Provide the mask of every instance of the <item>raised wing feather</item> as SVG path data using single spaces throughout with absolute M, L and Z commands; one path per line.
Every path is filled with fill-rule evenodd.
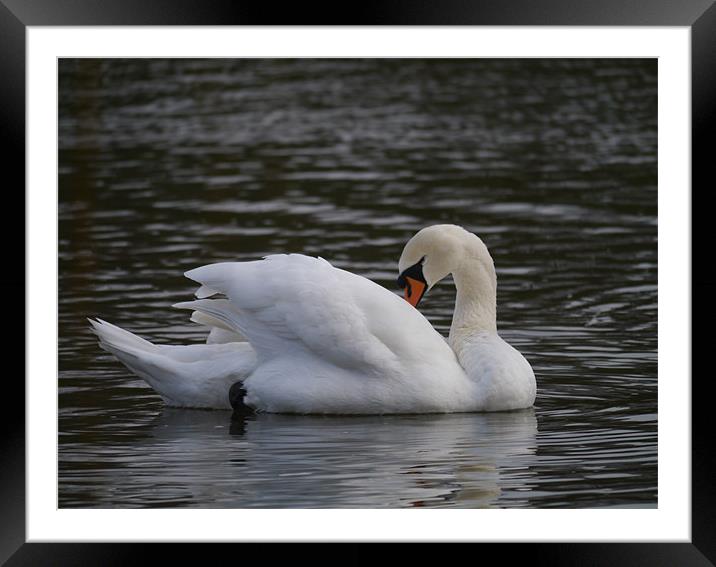
M 212 264 L 189 271 L 184 275 L 211 289 L 225 294 L 228 299 L 202 299 L 177 305 L 189 309 L 195 309 L 216 318 L 246 336 L 263 360 L 299 350 L 318 356 L 339 366 L 381 373 L 408 356 L 420 356 L 421 347 L 427 343 L 436 348 L 444 348 L 452 357 L 452 352 L 423 316 L 396 295 L 367 279 L 333 267 L 324 260 L 296 254 L 270 256 L 262 261 Z

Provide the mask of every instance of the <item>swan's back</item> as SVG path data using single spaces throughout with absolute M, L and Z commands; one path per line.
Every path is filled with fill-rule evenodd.
M 189 271 L 185 275 L 203 285 L 199 293 L 206 298 L 178 305 L 208 314 L 244 335 L 256 350 L 259 360 L 258 368 L 246 382 L 247 400 L 269 411 L 334 412 L 345 406 L 345 413 L 375 413 L 378 406 L 384 411 L 454 411 L 449 405 L 461 396 L 451 389 L 470 387 L 453 351 L 422 314 L 397 295 L 368 279 L 334 267 L 324 260 L 297 254 L 270 256 L 261 261 L 211 264 Z M 224 294 L 227 298 L 209 299 L 214 292 Z
M 423 315 L 398 296 L 366 278 L 333 267 L 325 260 L 297 254 L 269 256 L 260 261 L 219 263 L 205 266 L 187 272 L 186 276 L 202 284 L 204 295 L 213 292 L 224 294 L 228 299 L 206 299 L 190 303 L 199 310 L 215 316 L 218 309 L 221 321 L 244 334 L 263 360 L 298 350 L 315 353 L 341 367 L 374 366 L 381 372 L 397 358 L 415 357 L 421 359 L 425 348 L 433 348 L 453 357 L 452 351 Z

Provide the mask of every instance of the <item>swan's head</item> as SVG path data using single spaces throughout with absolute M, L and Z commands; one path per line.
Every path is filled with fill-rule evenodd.
M 442 279 L 459 269 L 465 260 L 486 257 L 492 265 L 492 260 L 485 246 L 477 236 L 456 225 L 435 225 L 424 228 L 417 233 L 407 242 L 400 257 L 398 285 L 405 290 L 405 299 L 416 308 L 423 295 Z

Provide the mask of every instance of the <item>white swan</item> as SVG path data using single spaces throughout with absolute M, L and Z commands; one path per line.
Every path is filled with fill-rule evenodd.
M 277 413 L 365 414 L 491 411 L 525 408 L 534 403 L 536 387 L 533 369 L 522 355 L 498 336 L 496 328 L 496 276 L 492 259 L 484 243 L 475 235 L 455 225 L 436 225 L 420 230 L 405 246 L 399 262 L 399 284 L 405 287 L 405 300 L 368 279 L 334 267 L 324 260 L 297 254 L 269 256 L 259 261 L 212 264 L 191 270 L 184 275 L 200 283 L 196 300 L 175 305 L 194 311 L 192 319 L 212 328 L 207 344 L 183 346 L 155 345 L 104 321 L 90 321 L 102 347 L 112 353 L 132 371 L 147 381 L 169 405 L 183 407 L 230 408 L 229 391 L 254 410 Z M 457 289 L 455 313 L 447 342 L 415 308 L 425 292 L 451 273 Z

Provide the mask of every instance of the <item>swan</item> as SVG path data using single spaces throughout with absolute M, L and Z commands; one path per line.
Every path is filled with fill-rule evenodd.
M 496 333 L 496 275 L 493 260 L 481 238 L 457 225 L 426 226 L 406 243 L 398 263 L 398 283 L 404 290 L 404 298 L 363 277 L 334 267 L 325 259 L 296 254 L 275 254 L 256 261 L 215 263 L 190 270 L 184 275 L 199 284 L 195 300 L 179 303 L 175 307 L 192 311 L 191 319 L 211 329 L 205 345 L 156 345 L 101 319 L 89 320 L 102 348 L 111 353 L 158 392 L 168 406 L 227 409 L 233 406 L 269 413 L 328 414 L 444 413 L 512 410 L 533 406 L 536 392 L 535 374 L 527 360 Z M 447 341 L 416 308 L 431 287 L 451 273 L 457 290 L 453 319 Z

